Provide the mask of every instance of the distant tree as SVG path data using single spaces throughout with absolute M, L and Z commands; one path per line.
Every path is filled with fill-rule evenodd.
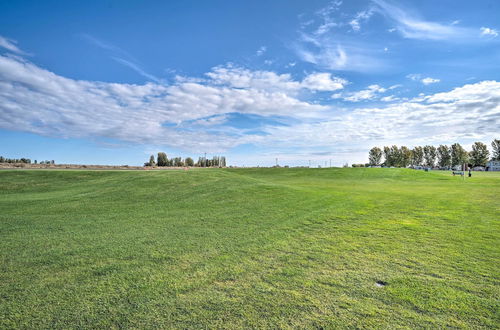
M 155 166 L 156 164 L 155 160 L 154 155 L 151 155 L 149 161 L 148 166 Z
M 158 152 L 157 157 L 157 165 L 160 166 L 167 166 L 168 164 L 168 160 L 167 155 L 163 152 Z
M 424 153 L 425 165 L 429 167 L 433 167 L 435 165 L 436 155 L 436 148 L 433 146 L 426 145 L 423 149 Z
M 385 146 L 383 147 L 384 161 L 384 165 L 389 167 L 392 166 L 393 166 L 393 159 L 391 151 L 391 148 L 387 146 Z
M 227 166 L 226 163 L 226 158 L 227 157 L 223 156 L 221 158 L 221 165 L 222 167 L 226 167 Z
M 412 149 L 412 160 L 411 162 L 413 166 L 422 166 L 424 157 L 424 152 L 422 147 L 418 146 Z
M 405 168 L 409 166 L 411 163 L 412 158 L 412 154 L 411 150 L 407 147 L 406 146 L 402 146 L 399 150 L 400 158 L 400 166 Z
M 489 157 L 489 152 L 487 148 L 486 144 L 479 142 L 475 142 L 472 146 L 472 150 L 469 154 L 470 161 L 473 167 L 474 166 L 486 166 L 486 162 L 488 161 Z
M 182 159 L 181 157 L 175 157 L 173 160 L 173 166 L 177 167 L 181 167 L 184 166 L 184 162 L 183 164 Z
M 391 154 L 393 166 L 397 167 L 401 167 L 402 165 L 402 157 L 401 150 L 395 145 L 394 144 L 391 148 Z
M 500 161 L 500 139 L 496 139 L 491 143 L 493 151 L 492 156 L 492 160 L 499 161 Z
M 184 162 L 185 164 L 185 166 L 189 166 L 190 167 L 194 166 L 194 162 L 192 158 L 191 157 L 187 157 Z
M 445 168 L 449 168 L 451 164 L 451 150 L 448 146 L 444 145 L 440 145 L 437 149 L 437 153 L 438 163 L 439 166 Z
M 372 166 L 378 166 L 381 164 L 382 156 L 382 151 L 381 149 L 377 147 L 374 147 L 370 150 L 369 155 L 369 164 Z
M 195 165 L 197 167 L 201 167 L 202 165 L 202 157 L 199 157 L 198 160 Z
M 458 143 L 456 143 L 451 146 L 451 160 L 452 166 L 455 166 L 465 164 L 468 160 L 468 154 L 466 150 Z

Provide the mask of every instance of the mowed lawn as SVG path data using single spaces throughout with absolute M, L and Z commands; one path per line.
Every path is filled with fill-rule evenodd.
M 449 172 L 427 172 L 402 169 L 212 169 L 152 171 L 0 170 L 0 328 L 244 328 L 431 327 L 498 328 L 500 323 L 500 173 L 474 173 L 472 178 L 453 177 Z M 385 287 L 376 286 L 377 281 L 386 282 Z

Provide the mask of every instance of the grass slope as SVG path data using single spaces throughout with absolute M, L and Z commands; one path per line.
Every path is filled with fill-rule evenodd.
M 0 328 L 205 327 L 410 327 L 499 327 L 500 262 L 500 173 L 476 173 L 465 181 L 449 174 L 398 169 L 216 169 L 181 171 L 0 171 Z M 375 287 L 376 281 L 387 281 L 386 287 Z

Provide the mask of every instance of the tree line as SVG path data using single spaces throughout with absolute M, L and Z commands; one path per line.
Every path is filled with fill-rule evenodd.
M 384 146 L 383 149 L 374 146 L 369 152 L 369 166 L 406 167 L 410 166 L 415 167 L 419 166 L 432 167 L 438 166 L 443 169 L 448 169 L 455 166 L 466 164 L 472 167 L 477 166 L 485 166 L 490 157 L 490 153 L 486 144 L 479 142 L 475 142 L 472 146 L 472 151 L 465 150 L 458 142 L 450 146 L 445 145 L 441 145 L 437 147 L 429 145 L 423 147 L 418 146 L 411 149 L 405 146 L 399 147 L 395 145 L 391 146 Z M 492 156 L 491 160 L 500 160 L 500 140 L 496 139 L 491 143 L 492 149 Z
M 8 158 L 1 156 L 0 157 L 0 163 L 12 163 L 19 164 L 17 163 L 28 164 L 32 164 L 32 163 L 31 159 L 27 158 L 22 158 L 18 159 L 12 158 Z M 43 161 L 40 161 L 39 164 L 55 164 L 55 161 L 53 160 L 47 160 Z M 38 161 L 34 159 L 33 164 L 38 164 Z
M 204 157 L 199 157 L 198 161 L 195 163 L 191 157 L 186 157 L 184 160 L 180 157 L 168 158 L 166 153 L 160 151 L 157 155 L 156 161 L 154 155 L 151 155 L 149 161 L 143 164 L 144 166 L 175 167 L 181 167 L 185 166 L 192 167 L 226 167 L 226 158 L 223 156 L 215 156 L 211 159 Z

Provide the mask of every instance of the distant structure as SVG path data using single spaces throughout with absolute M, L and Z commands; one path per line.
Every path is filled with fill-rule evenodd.
M 491 160 L 486 163 L 486 170 L 489 171 L 500 171 L 500 160 Z

